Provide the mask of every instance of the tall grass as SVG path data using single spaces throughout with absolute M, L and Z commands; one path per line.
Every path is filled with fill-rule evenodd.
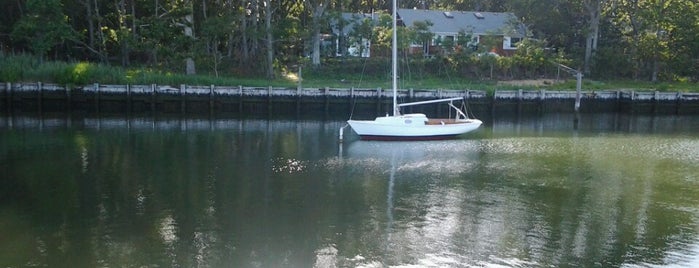
M 279 79 L 271 80 L 255 78 L 218 77 L 206 75 L 187 75 L 144 68 L 126 69 L 109 65 L 87 62 L 42 62 L 36 57 L 22 54 L 18 55 L 5 55 L 0 52 L 0 82 L 33 82 L 38 81 L 69 85 L 85 85 L 94 83 L 107 84 L 152 84 L 175 85 L 183 84 L 196 85 L 212 85 L 233 86 L 237 85 L 252 86 L 294 86 L 296 82 L 285 79 Z
M 51 83 L 78 85 L 83 85 L 95 82 L 106 83 L 124 83 L 128 82 L 125 71 L 121 68 L 104 65 L 85 62 L 79 62 L 71 63 L 54 61 L 44 62 L 37 58 L 32 56 L 22 54 L 18 55 L 6 55 L 0 54 L 0 80 L 7 82 L 20 82 L 39 81 Z
M 156 84 L 176 86 L 181 84 L 196 85 L 296 87 L 299 83 L 297 73 L 292 73 L 288 76 L 280 76 L 272 80 L 259 77 L 244 77 L 197 75 L 187 75 L 145 68 L 126 69 L 103 64 L 84 62 L 43 62 L 37 57 L 22 54 L 16 55 L 6 55 L 0 52 L 0 82 L 41 82 L 80 86 L 94 83 L 107 84 Z M 366 61 L 327 61 L 320 69 L 306 68 L 302 71 L 301 83 L 303 87 L 360 88 L 390 88 L 390 70 L 379 58 Z M 575 81 L 569 80 L 564 83 L 540 86 L 514 85 L 498 85 L 496 81 L 488 80 L 480 80 L 444 72 L 440 74 L 430 73 L 414 70 L 399 79 L 399 88 L 427 89 L 484 90 L 491 92 L 497 89 L 540 89 L 575 90 Z M 654 83 L 634 81 L 596 81 L 585 79 L 583 83 L 583 90 L 625 89 L 644 90 L 699 92 L 699 84 L 690 82 L 674 82 Z

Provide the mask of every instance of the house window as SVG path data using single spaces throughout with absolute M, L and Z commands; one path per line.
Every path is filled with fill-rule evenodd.
M 509 47 L 512 48 L 516 48 L 518 43 L 522 41 L 522 38 L 516 37 L 510 37 L 510 43 Z

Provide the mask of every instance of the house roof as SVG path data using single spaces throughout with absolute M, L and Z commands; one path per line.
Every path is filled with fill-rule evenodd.
M 433 24 L 429 30 L 435 33 L 457 33 L 462 30 L 467 33 L 471 33 L 479 35 L 504 35 L 514 37 L 525 37 L 525 28 L 517 19 L 513 13 L 486 12 L 466 11 L 447 11 L 433 10 L 411 9 L 398 9 L 398 15 L 405 26 L 412 26 L 415 21 L 429 21 Z

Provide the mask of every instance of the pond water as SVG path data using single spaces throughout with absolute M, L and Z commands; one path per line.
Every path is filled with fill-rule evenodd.
M 343 120 L 226 118 L 218 119 L 148 117 L 6 116 L 0 118 L 0 267 L 100 267 L 549 267 L 572 266 L 595 267 L 699 267 L 699 118 L 688 116 L 656 116 L 604 114 L 561 115 L 505 116 L 489 119 L 478 131 L 457 140 L 430 142 L 365 142 L 346 129 L 344 143 L 338 144 L 338 130 L 345 124 Z

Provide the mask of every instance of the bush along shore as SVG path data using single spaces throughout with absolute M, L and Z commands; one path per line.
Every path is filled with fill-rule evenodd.
M 224 114 L 257 115 L 287 114 L 336 116 L 341 117 L 350 114 L 361 117 L 370 117 L 384 114 L 391 109 L 392 90 L 382 88 L 348 88 L 275 87 L 271 86 L 261 87 L 203 85 L 132 85 L 128 84 L 110 85 L 96 83 L 83 86 L 68 86 L 43 82 L 21 83 L 1 82 L 0 87 L 0 110 L 7 113 L 20 112 L 66 112 L 77 111 L 105 113 L 159 112 L 181 114 Z M 575 102 L 579 99 L 581 113 L 607 112 L 671 114 L 699 114 L 699 93 L 671 92 L 626 89 L 610 90 L 583 90 L 579 94 L 575 91 L 538 89 L 534 90 L 496 90 L 492 91 L 461 89 L 399 89 L 398 99 L 404 102 L 461 96 L 469 109 L 477 113 L 534 112 L 575 112 Z M 447 113 L 446 105 L 428 105 L 424 107 L 418 106 L 406 112 Z

